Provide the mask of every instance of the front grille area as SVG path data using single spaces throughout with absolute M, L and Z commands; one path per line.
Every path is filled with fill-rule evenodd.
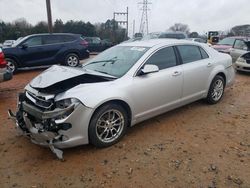
M 45 100 L 45 98 L 38 96 L 37 96 L 30 92 L 26 91 L 26 97 L 27 99 L 38 107 L 42 108 L 43 109 L 50 109 L 53 105 L 53 101 L 51 100 Z

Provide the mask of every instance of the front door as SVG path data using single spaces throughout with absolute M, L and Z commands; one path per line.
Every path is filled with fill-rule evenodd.
M 243 40 L 241 40 L 237 39 L 235 42 L 234 46 L 233 47 L 230 51 L 230 54 L 232 58 L 233 62 L 236 62 L 237 59 L 247 51 L 247 46 Z
M 152 73 L 144 75 L 138 75 L 134 77 L 131 88 L 130 92 L 134 100 L 135 112 L 135 117 L 137 121 L 141 121 L 149 118 L 164 112 L 178 105 L 179 102 L 182 96 L 182 91 L 183 77 L 181 65 L 178 65 L 176 56 L 175 51 L 173 47 L 166 47 L 161 49 L 156 52 L 147 60 L 145 64 L 151 64 L 156 65 L 160 68 L 159 72 Z
M 35 36 L 28 39 L 23 43 L 19 46 L 18 46 L 20 53 L 20 59 L 24 66 L 35 66 L 39 65 L 39 61 L 40 62 L 42 58 L 44 53 L 42 43 L 42 37 L 40 36 Z

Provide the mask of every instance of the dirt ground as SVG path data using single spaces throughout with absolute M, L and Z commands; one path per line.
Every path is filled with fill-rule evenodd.
M 226 89 L 223 100 L 219 104 L 211 106 L 199 101 L 149 120 L 129 129 L 128 133 L 117 145 L 104 149 L 97 149 L 90 145 L 64 150 L 64 162 L 57 160 L 50 150 L 33 144 L 27 139 L 16 135 L 16 131 L 12 121 L 8 119 L 7 112 L 8 108 L 15 109 L 17 93 L 35 76 L 43 70 L 37 70 L 23 71 L 15 75 L 13 80 L 0 84 L 0 187 L 30 187 L 34 188 L 51 187 L 174 187 L 196 187 L 200 188 L 215 187 L 224 187 L 228 188 L 235 187 L 250 188 L 250 74 L 237 74 L 235 84 L 230 88 Z

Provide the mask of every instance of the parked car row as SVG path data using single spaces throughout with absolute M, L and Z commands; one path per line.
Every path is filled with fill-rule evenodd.
M 188 38 L 187 34 L 183 32 L 173 32 L 170 31 L 166 32 L 156 32 L 150 33 L 146 35 L 143 37 L 138 37 L 132 38 L 124 42 L 127 42 L 125 43 L 130 42 L 144 40 L 155 39 L 160 38 L 177 39 L 185 39 L 190 40 L 196 42 L 202 43 L 206 43 L 207 41 L 201 38 Z
M 87 37 L 75 34 L 55 33 L 57 34 L 40 34 L 32 35 L 22 38 L 20 38 L 14 42 L 13 40 L 9 40 L 5 42 L 3 50 L 6 58 L 8 69 L 15 73 L 19 68 L 58 64 L 58 63 L 69 66 L 74 67 L 78 66 L 81 59 L 88 58 L 90 52 L 100 52 L 105 50 L 109 48 L 114 44 L 108 40 L 102 40 L 98 37 Z M 222 40 L 217 44 L 212 47 L 220 52 L 227 53 L 231 55 L 234 63 L 240 57 L 242 57 L 241 60 L 248 56 L 243 56 L 249 49 L 249 44 L 248 42 L 249 38 L 243 37 L 230 37 Z M 133 38 L 129 40 L 124 42 L 125 43 L 136 41 L 144 41 L 152 39 L 162 38 L 185 39 L 201 43 L 206 43 L 205 39 L 199 38 L 187 38 L 186 34 L 182 32 L 154 32 L 156 33 L 151 33 L 141 38 L 142 37 Z

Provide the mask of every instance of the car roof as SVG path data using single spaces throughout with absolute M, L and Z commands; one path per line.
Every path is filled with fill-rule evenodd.
M 193 44 L 197 45 L 197 43 L 191 42 L 193 41 L 178 39 L 149 39 L 151 40 L 147 40 L 131 42 L 123 43 L 119 44 L 119 46 L 126 46 L 143 47 L 153 47 L 157 45 L 163 46 L 175 44 L 184 44 L 182 43 L 189 44 Z
M 75 36 L 79 35 L 80 37 L 80 34 L 66 33 L 43 33 L 39 34 L 35 34 L 29 35 L 29 37 L 38 36 L 52 35 L 66 35 Z

